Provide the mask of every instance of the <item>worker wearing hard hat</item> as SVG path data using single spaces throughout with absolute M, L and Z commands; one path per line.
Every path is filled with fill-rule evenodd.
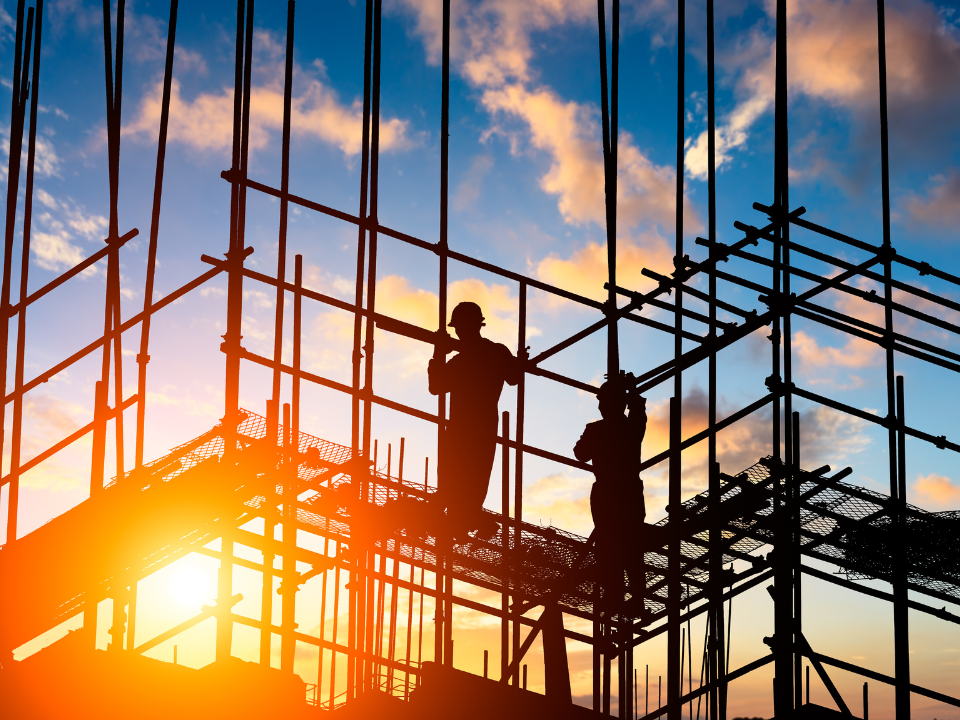
M 583 462 L 591 462 L 595 478 L 590 498 L 598 563 L 605 578 L 602 582 L 607 600 L 617 606 L 623 599 L 622 589 L 624 573 L 628 576 L 630 599 L 627 610 L 634 617 L 643 617 L 643 592 L 645 585 L 642 532 L 645 515 L 643 484 L 639 474 L 641 459 L 641 445 L 647 425 L 646 400 L 633 390 L 627 377 L 621 374 L 603 382 L 598 392 L 598 403 L 602 419 L 588 424 L 574 448 L 574 457 Z M 620 608 L 612 607 L 610 612 L 619 612 Z M 613 597 L 619 592 L 619 601 Z
M 450 393 L 449 421 L 442 435 L 439 450 L 437 501 L 452 523 L 456 537 L 465 541 L 467 533 L 476 530 L 480 536 L 492 536 L 497 527 L 484 523 L 481 511 L 486 495 L 495 456 L 498 431 L 498 403 L 504 384 L 517 385 L 523 372 L 520 363 L 505 345 L 494 342 L 481 336 L 481 329 L 485 324 L 481 309 L 475 302 L 461 302 L 454 308 L 449 325 L 455 329 L 459 342 L 459 353 L 446 362 L 442 351 L 430 361 L 428 369 L 430 394 Z

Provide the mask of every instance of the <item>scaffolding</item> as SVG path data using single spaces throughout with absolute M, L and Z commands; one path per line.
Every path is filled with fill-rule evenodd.
M 842 712 L 850 712 L 824 666 L 838 668 L 895 687 L 897 718 L 909 718 L 912 694 L 960 707 L 960 699 L 911 683 L 907 611 L 922 612 L 957 625 L 960 616 L 915 598 L 960 603 L 960 571 L 952 551 L 958 535 L 956 513 L 929 513 L 906 503 L 906 436 L 959 453 L 960 445 L 906 423 L 904 379 L 895 373 L 898 354 L 960 373 L 960 355 L 896 329 L 895 313 L 958 335 L 950 315 L 960 304 L 893 275 L 897 268 L 960 286 L 960 278 L 895 252 L 891 237 L 883 0 L 878 1 L 883 238 L 876 246 L 809 221 L 789 200 L 786 0 L 777 0 L 775 171 L 772 202 L 752 204 L 765 218 L 759 227 L 737 221 L 743 239 L 729 245 L 717 241 L 713 0 L 707 0 L 708 225 L 705 260 L 691 260 L 684 247 L 685 0 L 678 5 L 676 240 L 673 273 L 643 272 L 659 285 L 645 294 L 617 284 L 616 192 L 619 72 L 619 1 L 613 0 L 609 43 L 604 1 L 597 1 L 608 268 L 607 300 L 599 302 L 451 249 L 447 234 L 449 142 L 450 0 L 443 0 L 440 215 L 436 242 L 381 225 L 377 213 L 381 74 L 381 1 L 366 0 L 360 202 L 355 215 L 290 193 L 289 180 L 295 2 L 288 2 L 280 188 L 248 176 L 254 0 L 238 0 L 232 165 L 220 175 L 231 187 L 229 241 L 224 260 L 202 255 L 210 269 L 158 302 L 153 297 L 178 5 L 171 1 L 143 311 L 124 320 L 120 311 L 120 252 L 139 230 L 120 231 L 117 216 L 125 2 L 118 0 L 114 30 L 109 0 L 103 2 L 111 219 L 104 248 L 38 290 L 28 292 L 43 0 L 28 9 L 18 0 L 0 328 L 0 390 L 11 409 L 11 438 L 0 437 L 10 448 L 6 543 L 0 554 L 2 655 L 80 612 L 87 630 L 96 629 L 98 602 L 113 599 L 112 648 L 140 655 L 209 618 L 215 618 L 217 660 L 230 657 L 236 624 L 260 631 L 260 662 L 269 666 L 272 640 L 281 639 L 281 671 L 292 673 L 298 642 L 320 651 L 312 703 L 331 710 L 375 690 L 409 700 L 428 661 L 452 669 L 456 607 L 501 618 L 499 683 L 526 688 L 525 655 L 541 632 L 545 648 L 572 638 L 593 647 L 593 710 L 609 715 L 615 696 L 620 717 L 635 717 L 634 649 L 667 634 L 666 702 L 643 717 L 678 719 L 684 704 L 705 699 L 710 719 L 725 718 L 729 683 L 769 663 L 775 667 L 774 715 L 785 718 L 804 705 L 802 666 L 809 659 Z M 391 453 L 386 472 L 377 469 L 373 407 L 386 407 L 443 431 L 447 418 L 446 396 L 440 395 L 435 413 L 409 407 L 375 386 L 375 329 L 431 344 L 438 359 L 457 347 L 446 333 L 450 262 L 491 273 L 518 288 L 518 355 L 527 347 L 527 293 L 537 289 L 597 313 L 597 321 L 522 363 L 524 373 L 593 394 L 596 386 L 544 368 L 543 362 L 596 333 L 606 333 L 606 371 L 615 377 L 624 365 L 617 333 L 621 322 L 637 323 L 660 339 L 673 336 L 674 358 L 655 368 L 632 368 L 639 393 L 672 383 L 669 449 L 643 461 L 643 470 L 669 462 L 669 514 L 647 531 L 645 618 L 602 604 L 593 539 L 523 521 L 524 457 L 531 456 L 590 472 L 591 466 L 525 441 L 525 379 L 518 384 L 515 408 L 501 418 L 502 506 L 493 538 L 457 543 L 428 510 L 433 488 L 404 476 L 404 444 L 394 473 Z M 151 317 L 221 273 L 228 277 L 223 418 L 215 428 L 152 462 L 143 460 Z M 816 652 L 806 640 L 801 624 L 804 574 L 893 604 L 895 673 L 889 676 Z M 800 386 L 793 377 L 793 318 L 802 318 L 875 344 L 884 350 L 887 408 L 875 415 Z M 107 265 L 103 336 L 28 381 L 24 365 L 27 311 L 31 304 L 102 260 Z M 842 481 L 851 470 L 803 469 L 802 437 L 793 398 L 801 398 L 887 429 L 890 491 L 886 496 Z M 103 358 L 92 423 L 28 460 L 21 456 L 24 395 L 69 366 L 98 351 Z M 136 643 L 137 582 L 191 552 L 219 560 L 217 603 L 159 636 Z M 287 266 L 287 218 L 292 206 L 349 224 L 357 230 L 355 299 L 349 303 L 304 286 L 301 256 L 294 256 L 292 283 Z M 33 532 L 17 537 L 19 477 L 87 434 L 92 435 L 90 499 Z M 380 241 L 410 245 L 439 259 L 437 330 L 413 326 L 377 310 L 377 259 Z M 301 368 L 303 302 L 319 303 L 353 314 L 352 378 L 348 385 Z M 717 411 L 717 355 L 768 325 L 772 356 L 766 395 L 722 418 Z M 772 580 L 775 626 L 767 655 L 736 669 L 729 666 L 729 623 L 723 609 L 735 596 Z M 316 384 L 350 396 L 350 447 L 308 436 L 299 426 L 302 383 Z M 279 199 L 278 266 L 273 276 L 246 268 L 246 207 L 250 192 Z M 723 473 L 717 461 L 719 432 L 764 409 L 771 412 L 770 454 L 749 468 Z M 277 298 L 272 358 L 255 354 L 241 345 L 242 288 L 250 283 L 271 289 Z M 688 438 L 680 431 L 684 371 L 707 365 L 708 427 Z M 265 417 L 240 407 L 241 367 L 247 362 L 270 369 L 273 383 Z M 707 617 L 701 685 L 684 689 L 684 623 L 704 613 Z M 709 490 L 682 502 L 682 451 L 707 442 Z M 319 637 L 298 630 L 295 617 L 298 590 L 313 577 L 323 578 Z M 235 613 L 234 567 L 263 574 L 260 618 Z M 816 303 L 829 290 L 883 306 L 882 326 Z M 28 131 L 18 300 L 11 299 L 21 157 L 25 127 Z M 123 397 L 121 340 L 139 327 L 137 394 Z M 545 651 L 548 692 L 571 702 L 565 652 Z M 136 405 L 135 462 L 125 465 L 123 409 Z M 720 282 L 758 294 L 755 307 L 741 307 L 718 297 Z M 282 362 L 285 299 L 293 300 L 292 363 Z M 790 235 L 797 228 L 838 244 L 844 253 L 815 250 Z M 718 264 L 727 261 L 771 270 L 767 285 Z M 500 594 L 499 606 L 479 602 L 455 590 L 461 583 Z M 110 424 L 116 435 L 116 479 L 103 477 Z M 837 270 L 823 277 L 794 264 L 798 255 L 825 263 Z M 433 648 L 423 647 L 425 614 L 434 606 Z M 563 628 L 564 615 L 591 622 L 592 634 Z M 273 578 L 280 578 L 280 625 L 273 623 Z M 40 581 L 23 583 L 41 558 L 51 569 Z M 804 558 L 829 562 L 846 577 L 803 563 Z M 260 564 L 235 551 L 240 545 L 262 552 Z M 298 533 L 320 539 L 321 553 L 298 541 Z M 684 305 L 688 296 L 708 305 L 706 316 Z M 348 603 L 346 637 L 339 626 L 342 594 Z M 667 322 L 639 314 L 645 307 L 668 313 Z M 855 581 L 883 579 L 890 593 Z M 882 293 L 863 291 L 858 279 L 876 282 Z M 917 310 L 907 296 L 943 312 Z M 282 397 L 283 376 L 291 378 L 291 395 Z M 83 538 L 64 553 L 64 537 Z M 259 517 L 262 534 L 243 527 Z M 724 568 L 736 559 L 746 564 L 740 571 Z

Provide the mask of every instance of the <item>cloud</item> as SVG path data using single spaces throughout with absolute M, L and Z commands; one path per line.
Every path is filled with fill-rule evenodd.
M 913 489 L 916 495 L 916 501 L 920 506 L 942 508 L 949 507 L 954 508 L 960 506 L 960 487 L 952 482 L 949 478 L 935 474 L 930 474 L 925 476 L 918 476 L 913 485 Z
M 565 258 L 550 254 L 537 264 L 535 273 L 540 280 L 599 301 L 606 300 L 606 291 L 603 286 L 608 280 L 606 243 L 589 242 Z M 650 289 L 655 282 L 641 274 L 642 268 L 655 268 L 663 272 L 672 271 L 673 250 L 666 240 L 654 233 L 649 233 L 639 242 L 629 238 L 619 238 L 617 246 L 617 284 L 635 290 Z M 567 302 L 550 295 L 551 307 L 570 307 Z
M 803 467 L 814 468 L 825 463 L 837 466 L 866 449 L 870 441 L 866 434 L 867 422 L 822 406 L 814 406 L 801 411 L 800 420 Z M 718 433 L 718 459 L 724 472 L 734 474 L 754 464 L 772 451 L 772 409 L 768 405 Z M 669 403 L 665 401 L 648 407 L 648 426 L 644 444 L 644 458 L 650 458 L 669 447 Z M 707 488 L 707 445 L 704 441 L 683 453 L 683 485 L 685 498 Z M 686 438 L 706 429 L 708 417 L 708 398 L 702 389 L 694 386 L 682 400 L 682 436 Z M 664 462 L 656 471 L 649 471 L 648 496 L 666 496 L 666 466 Z M 718 409 L 718 421 L 739 408 L 734 404 L 721 398 Z M 648 514 L 657 509 L 648 503 Z
M 850 111 L 863 132 L 874 121 L 879 107 L 876 4 L 867 0 L 789 0 L 788 81 L 794 97 L 801 95 Z M 946 25 L 934 4 L 921 1 L 886 4 L 886 31 L 888 103 L 892 123 L 898 128 L 898 138 L 929 145 L 938 135 L 938 128 L 951 126 L 960 90 L 960 42 L 956 28 Z M 746 145 L 752 125 L 772 107 L 774 98 L 775 53 L 772 26 L 775 21 L 775 4 L 766 2 L 768 18 L 758 24 L 745 45 L 721 60 L 736 77 L 737 106 L 717 124 L 717 168 L 729 162 L 732 150 Z M 706 133 L 700 133 L 696 140 L 688 139 L 686 157 L 691 177 L 706 178 Z
M 341 103 L 337 93 L 317 77 L 311 77 L 305 69 L 294 65 L 294 86 L 303 90 L 291 100 L 291 131 L 294 138 L 312 138 L 336 146 L 348 157 L 360 153 L 362 136 L 362 101 L 358 98 L 348 105 Z M 198 93 L 192 100 L 182 97 L 180 84 L 175 78 L 172 82 L 168 139 L 205 152 L 228 152 L 232 146 L 233 114 L 233 88 L 225 87 L 215 91 Z M 272 133 L 283 129 L 283 77 L 282 48 L 266 30 L 256 33 L 257 83 L 251 87 L 250 147 L 255 151 L 268 145 Z M 162 104 L 162 82 L 158 81 L 140 102 L 133 120 L 122 129 L 125 134 L 137 140 L 152 140 L 157 135 Z M 411 145 L 408 120 L 380 117 L 380 151 L 404 149 Z M 191 65 L 197 66 L 196 58 L 191 58 Z
M 35 227 L 31 239 L 31 251 L 40 267 L 52 271 L 56 271 L 72 267 L 84 259 L 87 255 L 80 246 L 71 241 L 80 238 L 90 241 L 101 240 L 106 236 L 108 229 L 108 220 L 103 216 L 86 212 L 85 208 L 68 197 L 60 201 L 39 187 L 36 191 L 36 200 L 43 209 L 35 215 Z M 98 273 L 95 265 L 82 273 L 88 276 Z
M 594 477 L 584 475 L 570 476 L 563 474 L 554 474 L 539 479 L 524 489 L 524 515 L 528 518 L 537 518 L 541 524 L 547 524 L 583 535 L 589 535 L 593 527 L 589 501 L 589 495 Z
M 80 406 L 43 393 L 28 393 L 24 398 L 21 465 L 69 435 L 90 419 L 89 412 Z M 90 440 L 89 435 L 36 467 L 23 476 L 22 485 L 33 489 L 74 490 L 89 481 L 89 475 L 84 476 L 82 468 L 88 467 L 89 458 L 88 451 Z M 72 464 L 67 458 L 79 452 L 86 457 L 86 463 Z M 79 467 L 81 471 L 78 476 L 75 470 Z
M 35 177 L 60 177 L 60 160 L 52 141 L 39 135 L 36 138 L 34 169 Z M 22 147 L 20 175 L 21 182 L 25 181 L 28 157 L 28 143 L 25 137 Z M 10 149 L 8 132 L 0 140 L 0 150 L 5 158 L 9 158 Z M 9 161 L 5 160 L 0 163 L 0 179 L 6 182 L 9 169 Z
M 851 457 L 865 450 L 871 442 L 866 434 L 867 422 L 821 406 L 814 406 L 801 412 L 800 420 L 803 466 L 811 469 L 827 463 L 837 469 Z M 556 474 L 539 479 L 525 490 L 524 514 L 572 531 L 588 535 L 592 527 L 589 499 L 593 476 Z M 718 458 L 723 472 L 735 475 L 771 453 L 772 411 L 768 406 L 718 433 Z M 707 472 L 708 449 L 706 440 L 683 452 L 682 493 L 684 500 L 707 489 Z M 653 457 L 669 447 L 669 403 L 665 401 L 648 406 L 648 423 L 643 445 L 643 458 Z M 708 415 L 708 398 L 702 389 L 694 386 L 682 400 L 682 437 L 687 438 L 705 429 Z M 648 523 L 661 517 L 667 494 L 667 462 L 643 473 Z M 737 409 L 731 402 L 720 399 L 719 420 Z
M 475 277 L 453 281 L 448 287 L 448 315 L 457 304 L 464 301 L 476 302 L 484 312 L 486 326 L 482 334 L 489 339 L 505 344 L 513 352 L 517 344 L 519 299 L 507 285 L 487 284 Z M 418 287 L 402 275 L 389 275 L 377 279 L 376 312 L 431 330 L 438 328 L 439 299 L 437 293 Z M 307 349 L 306 363 L 315 370 L 341 372 L 343 368 L 350 367 L 350 356 L 353 333 L 353 315 L 337 310 L 319 313 L 313 322 L 315 336 L 326 338 L 321 350 Z M 433 351 L 433 346 L 378 329 L 375 337 L 380 358 L 378 367 L 394 372 L 403 378 L 422 374 Z M 328 287 L 341 284 L 339 278 L 324 277 L 316 267 L 305 268 L 305 278 L 318 280 L 317 285 L 309 285 L 327 293 Z M 540 335 L 540 329 L 527 325 L 527 337 Z M 444 322 L 445 329 L 455 337 L 455 333 Z
M 450 283 L 448 290 L 448 313 L 460 302 L 468 301 L 477 303 L 484 313 L 486 325 L 483 332 L 486 337 L 511 347 L 515 346 L 518 334 L 517 318 L 519 307 L 519 297 L 512 295 L 509 286 L 496 284 L 489 285 L 478 279 L 468 278 Z M 405 278 L 396 274 L 380 278 L 377 287 L 377 311 L 428 329 L 436 329 L 438 324 L 439 298 L 435 293 L 414 286 Z M 539 334 L 538 329 L 528 327 L 528 337 Z
M 931 226 L 943 228 L 953 228 L 960 224 L 960 173 L 953 171 L 946 176 L 940 175 L 933 178 L 933 185 L 928 191 L 925 197 L 914 195 L 906 198 L 906 207 L 908 215 L 912 220 Z
M 841 367 L 848 368 L 861 368 L 877 365 L 883 357 L 883 349 L 877 344 L 858 337 L 850 337 L 841 348 L 820 345 L 816 339 L 801 330 L 793 334 L 793 349 L 800 362 L 800 371 L 804 372 L 814 368 L 820 369 Z
M 508 138 L 513 154 L 521 154 L 526 146 L 547 155 L 551 164 L 540 180 L 541 190 L 556 197 L 558 209 L 566 223 L 579 226 L 594 224 L 605 228 L 605 206 L 599 112 L 595 106 L 562 99 L 554 90 L 539 83 L 530 65 L 533 54 L 532 34 L 566 23 L 596 23 L 596 5 L 590 0 L 538 0 L 521 4 L 508 0 L 481 0 L 477 2 L 457 4 L 451 22 L 451 45 L 455 67 L 470 85 L 480 90 L 480 104 L 490 115 L 493 123 L 482 139 L 498 135 Z M 651 231 L 658 226 L 673 228 L 676 193 L 675 171 L 672 167 L 656 165 L 636 144 L 629 132 L 620 132 L 618 146 L 618 226 L 626 235 L 641 227 L 634 243 L 658 238 Z M 396 0 L 395 6 L 413 13 L 416 19 L 415 31 L 423 40 L 430 62 L 439 61 L 441 19 L 435 3 L 425 0 Z M 691 208 L 684 217 L 687 228 L 695 232 L 703 226 Z

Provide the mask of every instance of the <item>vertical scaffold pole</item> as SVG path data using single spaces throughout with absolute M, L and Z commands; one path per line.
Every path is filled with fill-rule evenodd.
M 171 0 L 165 62 L 154 191 L 146 276 L 144 290 L 143 320 L 141 327 L 140 349 L 136 359 L 138 366 L 138 384 L 137 417 L 135 451 L 135 468 L 142 468 L 144 449 L 147 365 L 149 361 L 149 341 L 152 315 L 151 311 L 154 288 L 159 225 L 169 114 L 178 9 L 178 0 Z
M 8 361 L 9 329 L 9 312 L 13 255 L 13 246 L 19 185 L 23 123 L 23 109 L 21 85 L 21 67 L 23 48 L 24 0 L 18 0 L 14 50 L 14 63 L 11 99 L 10 148 L 8 160 L 5 235 L 3 261 L 3 278 L 0 287 L 0 361 L 0 393 L 6 396 Z M 17 533 L 19 478 L 11 478 L 8 498 L 7 543 L 15 542 Z M 0 416 L 0 458 L 3 448 L 6 404 L 4 402 Z
M 902 380 L 895 379 L 894 328 L 892 305 L 892 249 L 890 211 L 887 70 L 885 30 L 885 0 L 877 0 L 879 112 L 880 118 L 882 217 L 883 244 L 885 357 L 887 392 L 890 495 L 897 510 L 897 522 L 900 523 L 905 500 L 901 495 L 898 478 L 899 465 L 897 455 L 899 444 L 896 417 L 896 392 L 902 385 Z M 898 720 L 910 719 L 910 688 L 909 632 L 906 579 L 899 562 L 895 562 L 894 604 L 895 688 L 896 716 Z
M 368 189 L 370 154 L 370 122 L 373 8 L 373 0 L 367 0 L 365 14 L 364 81 L 364 94 L 362 114 L 361 176 L 356 276 L 355 307 L 359 309 L 363 306 L 364 272 L 366 261 L 366 241 L 368 226 Z M 354 699 L 357 683 L 363 667 L 357 661 L 362 655 L 362 643 L 365 627 L 365 617 L 363 611 L 366 597 L 364 576 L 365 554 L 358 546 L 353 549 L 356 564 L 350 576 L 348 600 L 349 604 L 347 650 L 347 701 Z M 353 458 L 366 458 L 361 443 L 361 371 L 363 364 L 363 313 L 354 312 L 351 420 L 351 443 Z M 331 708 L 333 701 L 335 663 L 331 681 Z
M 682 455 L 680 447 L 682 422 L 682 370 L 674 374 L 674 390 L 670 405 L 670 445 L 671 451 L 669 471 L 669 506 L 672 516 L 670 521 L 674 534 L 670 541 L 670 555 L 668 563 L 672 584 L 668 591 L 670 601 L 668 622 L 669 626 L 668 649 L 668 714 L 669 720 L 679 720 L 682 706 L 674 704 L 682 694 L 682 666 L 675 669 L 677 635 L 680 625 L 680 522 Z M 684 160 L 685 100 L 685 0 L 678 0 L 676 171 L 674 276 L 678 278 L 684 269 L 684 225 L 683 221 L 685 166 Z M 682 336 L 683 284 L 676 285 L 674 316 L 674 350 L 675 362 L 678 366 L 683 351 Z
M 27 298 L 32 217 L 34 173 L 36 149 L 36 133 L 39 85 L 39 74 L 43 3 L 39 0 L 37 4 L 32 76 L 32 89 L 25 192 L 19 299 L 20 310 L 17 319 L 17 345 L 15 361 L 13 416 L 9 477 L 7 544 L 16 540 L 22 422 L 23 414 L 23 397 Z M 28 61 L 29 43 L 24 55 L 24 78 Z M 23 123 L 23 106 L 19 122 Z
M 896 500 L 896 521 L 901 541 L 896 543 L 897 551 L 894 560 L 894 627 L 895 635 L 896 719 L 909 718 L 911 713 L 910 692 L 910 675 L 908 607 L 907 562 L 905 550 L 907 546 L 906 508 L 906 473 L 905 442 L 906 434 L 904 377 L 900 374 L 896 379 L 897 406 L 898 410 L 897 425 L 897 455 L 898 463 L 897 474 L 898 494 Z M 866 709 L 866 689 L 864 693 Z
M 295 491 L 297 476 L 293 458 L 295 450 L 293 443 L 290 404 L 284 402 L 283 407 L 282 440 L 281 445 L 282 456 L 283 518 L 282 532 L 283 552 L 283 572 L 281 582 L 281 670 L 289 673 L 293 672 L 296 643 L 295 601 L 298 588 L 296 566 L 297 531 L 295 520 Z
M 774 473 L 778 473 L 775 482 L 774 512 L 777 516 L 774 538 L 774 624 L 775 628 L 773 652 L 775 656 L 774 706 L 776 715 L 788 716 L 794 708 L 794 668 L 792 646 L 793 630 L 793 573 L 791 531 L 792 522 L 790 492 L 791 484 L 791 398 L 787 393 L 783 422 L 781 422 L 780 394 L 774 399 L 773 422 L 773 441 Z M 788 173 L 787 60 L 787 15 L 786 0 L 777 0 L 776 34 L 775 151 L 773 221 L 777 223 L 773 253 L 773 296 L 779 304 L 785 301 L 780 289 L 789 289 L 789 270 L 784 269 L 788 254 L 786 250 L 788 201 L 787 186 Z M 777 315 L 771 336 L 773 355 L 773 377 L 776 383 L 781 381 L 781 367 L 789 373 L 788 345 L 781 357 L 781 317 Z M 781 465 L 781 437 L 786 447 L 786 457 Z M 785 332 L 789 332 L 789 321 L 785 314 L 782 325 Z
M 438 329 L 439 337 L 444 338 L 447 321 L 448 227 L 449 114 L 450 16 L 450 0 L 443 0 L 442 13 L 441 125 L 440 194 L 439 261 L 439 285 Z M 451 645 L 452 641 L 452 604 L 449 599 L 451 589 L 445 568 L 452 540 L 444 531 L 436 535 L 436 583 L 437 587 L 435 637 L 435 663 L 451 665 L 452 661 Z M 450 459 L 443 457 L 443 440 L 446 418 L 446 395 L 442 393 L 438 396 L 438 484 L 441 467 Z M 441 363 L 445 362 L 446 346 L 441 342 L 435 347 L 434 358 Z
M 709 538 L 709 564 L 710 639 L 708 645 L 709 678 L 712 685 L 709 695 L 710 718 L 722 720 L 719 684 L 724 676 L 722 618 L 722 563 L 721 532 L 718 520 L 720 486 L 717 459 L 716 415 L 717 407 L 716 301 L 717 297 L 716 275 L 711 272 L 709 276 L 709 341 L 711 349 L 708 360 L 708 470 L 710 519 Z M 707 0 L 707 101 L 708 123 L 708 231 L 711 261 L 716 241 L 716 146 L 714 1 Z
M 668 570 L 669 574 L 668 599 L 668 686 L 667 690 L 668 720 L 680 720 L 682 708 L 679 699 L 682 693 L 681 683 L 683 662 L 681 655 L 682 646 L 680 612 L 681 608 L 680 535 L 681 517 L 680 507 L 681 501 L 681 480 L 679 463 L 680 449 L 680 399 L 675 396 L 670 398 L 670 445 L 671 451 L 669 471 L 669 499 L 668 503 L 670 519 L 669 525 L 671 532 L 669 543 Z
M 525 381 L 526 369 L 520 376 L 517 388 L 516 447 L 514 458 L 514 498 L 513 542 L 510 557 L 513 567 L 518 568 L 522 550 L 523 484 L 524 479 L 523 464 L 523 450 L 525 419 Z M 518 332 L 518 357 L 525 356 L 526 352 L 527 316 L 527 282 L 521 282 L 519 288 L 518 309 L 519 313 Z M 516 614 L 513 625 L 513 657 L 519 656 L 520 634 L 521 630 L 520 615 Z M 519 669 L 515 669 L 514 686 L 519 684 Z
M 296 534 L 294 497 L 297 475 L 296 464 L 293 460 L 298 435 L 292 432 L 291 406 L 285 403 L 283 407 L 283 420 L 281 446 L 281 460 L 283 491 L 283 508 L 282 541 L 284 545 L 281 605 L 281 671 L 293 672 L 295 645 L 295 600 L 297 591 L 295 554 Z M 274 341 L 274 362 L 272 384 L 272 397 L 275 403 L 280 402 L 281 370 L 285 292 L 284 287 L 286 269 L 290 148 L 295 0 L 287 0 L 287 18 L 281 156 L 281 189 L 277 268 L 277 287 Z M 299 379 L 295 368 L 293 382 L 297 383 Z M 300 339 L 295 328 L 294 343 Z M 272 576 L 270 587 L 263 589 L 272 592 Z
M 281 367 L 283 339 L 284 307 L 284 286 L 286 273 L 289 178 L 291 118 L 294 23 L 295 4 L 293 0 L 288 0 L 287 15 L 286 42 L 281 153 L 281 191 L 277 259 L 277 272 L 272 383 L 272 398 L 279 403 L 282 373 Z
M 502 449 L 501 494 L 501 566 L 503 574 L 501 580 L 501 670 L 500 677 L 504 678 L 509 669 L 510 647 L 509 642 L 510 620 L 510 609 L 509 596 L 510 576 L 508 559 L 511 555 L 510 545 L 509 510 L 510 490 L 508 441 L 510 432 L 509 425 L 509 415 L 508 411 L 503 411 L 501 423 L 503 444 Z
M 227 332 L 224 338 L 224 349 L 226 353 L 225 412 L 224 418 L 225 462 L 233 462 L 236 451 L 236 429 L 239 419 L 239 386 L 241 350 L 242 284 L 245 232 L 246 192 L 249 150 L 250 101 L 254 7 L 254 0 L 246 0 L 246 15 L 244 19 L 244 0 L 238 0 L 238 33 L 235 102 L 234 149 L 234 168 L 239 168 L 239 173 L 234 175 L 235 187 L 232 205 L 235 212 L 231 219 L 231 246 L 229 251 Z M 225 529 L 221 539 L 221 564 L 218 575 L 216 659 L 223 660 L 231 656 L 232 649 L 232 626 L 233 544 L 232 533 Z M 239 41 L 243 38 L 243 52 Z

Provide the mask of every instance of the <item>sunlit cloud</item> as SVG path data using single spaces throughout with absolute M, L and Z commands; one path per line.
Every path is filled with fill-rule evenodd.
M 859 114 L 879 111 L 876 4 L 865 0 L 791 0 L 787 3 L 789 30 L 788 53 L 788 82 L 792 92 Z M 887 5 L 885 18 L 887 57 L 888 105 L 893 116 L 925 118 L 925 122 L 909 124 L 927 128 L 921 140 L 929 139 L 930 127 L 938 122 L 936 115 L 953 116 L 952 108 L 960 82 L 960 43 L 955 30 L 945 25 L 934 4 L 920 1 Z M 737 75 L 738 104 L 726 115 L 721 115 L 716 132 L 716 164 L 719 168 L 731 161 L 732 151 L 747 144 L 752 127 L 759 118 L 772 109 L 774 100 L 775 46 L 771 33 L 756 29 L 746 46 L 726 58 L 728 69 Z M 687 141 L 686 164 L 692 178 L 707 178 L 706 131 Z M 762 25 L 769 27 L 775 20 L 775 3 L 765 2 L 768 18 Z M 901 123 L 901 134 L 913 131 Z
M 802 452 L 805 467 L 815 467 L 823 464 L 840 465 L 867 448 L 871 440 L 866 433 L 868 422 L 821 406 L 815 406 L 802 411 L 800 417 Z M 723 472 L 735 474 L 772 453 L 772 409 L 768 406 L 718 433 L 717 456 Z M 649 418 L 643 453 L 645 458 L 653 456 L 669 448 L 669 403 L 665 401 L 652 405 L 648 410 Z M 685 497 L 707 488 L 707 445 L 704 441 L 683 453 L 683 484 Z M 683 398 L 681 435 L 686 438 L 706 429 L 708 418 L 708 398 L 703 390 L 695 387 Z M 651 472 L 648 486 L 654 495 L 663 495 L 666 491 L 666 462 L 657 471 Z M 730 402 L 721 398 L 718 409 L 718 420 L 739 409 Z
M 536 265 L 535 273 L 539 279 L 565 289 L 599 301 L 606 299 L 604 286 L 608 278 L 606 243 L 589 242 L 566 257 L 550 254 Z M 620 238 L 617 247 L 617 281 L 620 286 L 639 291 L 650 290 L 655 283 L 640 272 L 646 267 L 666 273 L 672 272 L 673 249 L 666 240 L 655 233 L 646 233 L 639 242 L 630 238 Z M 570 304 L 550 295 L 549 302 L 551 307 L 561 306 L 568 308 Z
M 554 474 L 539 479 L 524 488 L 524 515 L 546 525 L 550 525 L 583 535 L 589 535 L 593 527 L 589 501 L 589 496 L 594 477 L 587 475 L 578 475 Z
M 362 133 L 362 102 L 359 98 L 348 104 L 341 103 L 337 92 L 326 82 L 297 65 L 294 70 L 294 85 L 299 91 L 291 101 L 291 136 L 312 138 L 337 147 L 349 158 L 361 151 Z M 234 109 L 233 89 L 228 87 L 213 91 L 198 93 L 193 99 L 184 99 L 180 84 L 175 77 L 171 85 L 169 141 L 184 143 L 199 151 L 228 152 L 232 146 Z M 257 83 L 250 88 L 250 146 L 254 151 L 266 147 L 272 135 L 283 128 L 283 64 L 276 59 L 282 56 L 282 48 L 268 32 L 256 32 L 255 56 L 258 60 Z M 124 134 L 136 139 L 152 140 L 156 137 L 162 105 L 162 82 L 158 81 L 142 99 L 133 120 L 123 128 Z M 411 145 L 408 121 L 383 116 L 380 123 L 380 151 L 401 150 Z
M 606 227 L 599 110 L 593 105 L 564 100 L 553 89 L 539 83 L 530 63 L 534 53 L 530 34 L 565 24 L 596 22 L 596 5 L 588 0 L 539 0 L 521 5 L 505 0 L 482 0 L 476 3 L 458 5 L 451 20 L 453 61 L 465 79 L 481 91 L 480 103 L 493 120 L 483 139 L 498 135 L 507 138 L 514 154 L 525 152 L 528 147 L 545 154 L 550 160 L 549 169 L 539 178 L 542 191 L 557 198 L 557 208 L 566 223 L 581 226 L 589 224 Z M 618 155 L 618 225 L 627 237 L 624 244 L 638 246 L 653 241 L 653 254 L 663 253 L 656 226 L 672 228 L 675 219 L 676 177 L 673 167 L 656 165 L 636 144 L 629 132 L 620 132 Z M 425 0 L 398 0 L 397 6 L 414 13 L 417 33 L 424 41 L 429 61 L 438 62 L 442 19 L 434 4 Z M 550 258 L 541 270 L 547 275 L 570 274 L 557 258 Z M 703 225 L 691 207 L 685 204 L 685 226 L 694 233 Z M 574 252 L 594 256 L 598 250 L 590 245 Z M 596 296 L 598 286 L 591 285 L 588 295 Z
M 930 474 L 925 476 L 918 476 L 913 485 L 913 490 L 915 494 L 915 502 L 923 507 L 930 507 L 938 509 L 960 507 L 960 487 L 948 478 L 937 474 Z

